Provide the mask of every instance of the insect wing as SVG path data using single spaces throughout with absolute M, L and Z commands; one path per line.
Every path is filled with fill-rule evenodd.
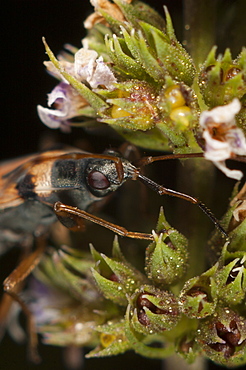
M 8 161 L 2 162 L 0 166 L 0 211 L 11 207 L 15 207 L 23 203 L 24 199 L 21 197 L 17 188 L 17 185 L 21 177 L 25 176 L 28 173 L 32 174 L 36 179 L 36 183 L 39 184 L 39 176 L 41 179 L 44 174 L 47 178 L 47 168 L 52 165 L 52 162 L 59 159 L 63 156 L 67 156 L 72 155 L 70 150 L 58 150 L 54 151 L 48 151 L 41 154 L 36 154 Z M 51 189 L 48 181 L 45 182 L 43 181 L 39 188 L 43 187 L 43 190 L 51 191 Z M 78 151 L 77 155 L 83 155 L 82 152 Z
M 20 176 L 26 172 L 27 170 L 24 172 L 24 168 L 22 168 L 23 165 L 29 163 L 34 156 L 30 156 L 21 158 L 7 161 L 1 163 L 0 168 L 0 210 L 4 210 L 4 209 L 17 206 L 25 201 L 20 197 L 16 188 L 16 185 Z

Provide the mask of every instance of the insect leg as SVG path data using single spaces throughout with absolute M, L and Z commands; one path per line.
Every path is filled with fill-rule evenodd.
M 119 235 L 127 237 L 136 239 L 140 239 L 153 240 L 153 235 L 144 233 L 136 232 L 132 232 L 127 230 L 123 227 L 119 226 L 86 212 L 75 207 L 65 205 L 60 202 L 56 202 L 54 205 L 54 210 L 60 222 L 61 222 L 67 227 L 72 230 L 84 228 L 84 224 L 83 220 L 87 220 L 100 225 L 114 232 Z
M 40 358 L 37 352 L 38 339 L 32 314 L 23 300 L 18 295 L 21 289 L 20 285 L 29 274 L 33 271 L 36 266 L 40 261 L 42 255 L 45 249 L 46 245 L 44 238 L 38 238 L 38 245 L 35 251 L 23 259 L 17 267 L 4 281 L 3 285 L 5 294 L 9 295 L 11 298 L 19 303 L 27 319 L 27 324 L 29 339 L 29 352 L 30 360 L 35 363 L 40 363 Z

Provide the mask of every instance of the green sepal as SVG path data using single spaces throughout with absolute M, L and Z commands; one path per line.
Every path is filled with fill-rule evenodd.
M 94 249 L 92 250 L 93 256 L 96 262 L 96 267 L 92 269 L 92 274 L 99 289 L 105 297 L 120 305 L 127 305 L 127 295 L 132 293 L 142 284 L 146 281 L 146 277 L 128 263 L 127 263 L 125 259 L 121 253 L 117 241 L 114 241 L 113 252 L 114 258 L 109 258 L 102 254 L 97 253 Z
M 112 271 L 108 265 L 105 261 L 101 254 L 102 253 L 97 252 L 93 245 L 91 243 L 90 245 L 90 251 L 93 258 L 97 266 L 100 266 L 100 272 L 102 275 L 107 277 L 111 275 L 112 273 Z
M 157 233 L 163 231 L 161 235 L 154 234 L 155 241 L 149 245 L 146 251 L 146 270 L 148 278 L 158 284 L 168 285 L 173 284 L 182 278 L 187 269 L 188 258 L 187 245 L 187 241 L 185 237 L 169 225 L 166 220 L 164 214 L 163 209 L 161 209 L 157 226 Z
M 244 219 L 238 226 L 229 233 L 229 236 L 231 241 L 229 249 L 232 251 L 234 250 L 235 251 L 237 250 L 246 252 L 246 237 L 245 239 L 246 231 L 246 219 Z
M 122 284 L 118 283 L 119 282 L 112 281 L 107 278 L 104 277 L 93 268 L 91 270 L 97 286 L 105 298 L 108 299 L 117 304 L 125 306 L 127 303 L 126 295 L 124 290 L 122 288 Z
M 230 243 L 228 244 L 227 249 L 230 252 L 234 252 L 239 251 L 246 252 L 246 237 L 245 239 L 246 231 L 246 218 L 238 221 L 235 218 L 234 213 L 241 204 L 241 201 L 237 200 L 238 189 L 239 183 L 237 183 L 234 188 L 231 198 L 234 199 L 230 203 L 231 205 L 228 210 L 223 217 L 221 221 L 221 225 L 222 225 L 229 235 L 229 239 Z M 211 248 L 211 252 L 215 251 L 220 253 L 224 246 L 225 242 L 224 237 L 217 231 L 215 231 L 210 241 Z
M 112 255 L 113 259 L 118 260 L 116 261 L 122 262 L 126 264 L 128 263 L 120 248 L 120 245 L 118 240 L 118 236 L 116 235 L 113 242 Z
M 167 6 L 164 5 L 164 9 L 166 20 L 166 34 L 171 43 L 175 43 L 173 44 L 177 43 L 179 44 L 176 37 L 174 29 L 172 22 L 172 20 L 168 10 Z
M 119 74 L 121 78 L 124 76 L 124 78 L 132 78 L 142 80 L 148 80 L 148 75 L 139 63 L 129 55 L 129 51 L 125 50 L 123 51 L 124 44 L 122 45 L 123 40 L 114 36 L 110 40 L 107 36 L 105 39 L 105 43 L 107 50 L 109 56 L 110 56 L 111 60 L 114 64 L 114 70 Z
M 183 333 L 176 341 L 176 349 L 177 353 L 189 364 L 193 364 L 197 357 L 201 355 L 201 351 L 200 347 L 196 341 L 196 330 L 194 330 L 190 329 L 190 331 Z
M 147 4 L 143 2 L 139 1 L 135 1 L 130 4 L 123 0 L 114 0 L 114 3 L 118 5 L 124 15 L 126 19 L 131 25 L 133 27 L 137 29 L 139 28 L 139 21 L 141 20 L 147 22 L 160 29 L 163 30 L 165 29 L 165 22 L 164 18 L 159 15 L 154 9 Z
M 196 73 L 195 67 L 190 56 L 188 54 L 185 49 L 180 46 L 177 42 L 176 44 L 168 42 L 166 35 L 161 32 L 150 25 L 146 23 L 140 22 L 141 26 L 147 35 L 151 34 L 153 41 L 153 47 L 156 53 L 155 57 L 158 61 L 158 64 L 162 66 L 163 70 L 173 78 L 179 81 L 182 81 L 191 87 Z M 149 43 L 151 41 L 150 36 L 148 36 Z
M 153 128 L 160 119 L 159 115 L 159 111 L 156 105 L 157 99 L 158 99 L 156 90 L 147 82 L 136 80 L 130 80 L 125 82 L 115 84 L 116 90 L 109 92 L 108 91 L 97 89 L 98 94 L 102 94 L 106 101 L 110 104 L 110 108 L 103 111 L 100 119 L 98 120 L 101 122 L 108 123 L 110 126 L 117 127 L 124 129 L 139 130 L 145 131 Z

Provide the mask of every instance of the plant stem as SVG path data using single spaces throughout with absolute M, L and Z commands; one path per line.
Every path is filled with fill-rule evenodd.
M 183 222 L 182 228 L 185 227 L 185 234 L 189 239 L 189 267 L 187 273 L 186 279 L 200 274 L 206 270 L 206 259 L 207 255 L 206 248 L 209 231 L 211 230 L 212 223 L 206 215 L 196 206 L 180 202 L 177 214 L 180 215 L 181 224 Z M 190 195 L 197 197 L 209 207 L 211 202 L 211 194 L 213 190 L 214 182 L 214 169 L 212 163 L 203 159 L 195 159 L 193 160 L 185 160 L 184 165 L 180 167 L 178 175 L 179 183 L 178 188 Z
M 183 0 L 184 9 L 185 41 L 187 48 L 191 55 L 194 61 L 197 66 L 203 62 L 208 53 L 215 42 L 215 28 L 216 8 L 217 0 Z

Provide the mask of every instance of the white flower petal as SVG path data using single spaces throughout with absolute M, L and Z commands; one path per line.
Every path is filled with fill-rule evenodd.
M 228 169 L 225 164 L 225 160 L 233 157 L 233 155 L 246 155 L 246 139 L 242 130 L 236 126 L 235 115 L 240 111 L 241 107 L 240 101 L 235 98 L 232 102 L 226 105 L 217 107 L 209 111 L 202 112 L 200 118 L 200 127 L 204 130 L 202 135 L 205 141 L 205 150 L 204 155 L 206 159 L 210 160 L 227 176 L 234 179 L 239 180 L 241 179 L 243 175 L 241 171 Z
M 96 59 L 98 56 L 97 52 L 93 50 L 90 50 L 86 48 L 81 48 L 75 53 L 74 60 L 74 70 L 76 75 L 81 81 L 84 80 L 88 82 L 91 78 L 93 74 Z
M 231 153 L 231 149 L 228 143 L 213 139 L 208 131 L 204 131 L 203 136 L 205 140 L 206 144 L 206 149 L 204 155 L 208 160 L 215 161 L 221 161 L 225 160 L 229 158 Z
M 67 100 L 65 93 L 60 89 L 54 88 L 56 89 L 53 89 L 51 93 L 48 94 L 48 101 L 47 103 L 49 107 L 53 105 L 51 104 L 54 104 L 58 99 Z
M 240 101 L 236 98 L 229 104 L 223 106 L 219 106 L 209 111 L 203 111 L 201 114 L 200 119 L 200 123 L 201 127 L 206 128 L 207 124 L 205 123 L 209 120 L 217 123 L 225 123 L 230 124 L 230 125 L 235 123 L 235 115 L 240 111 L 241 107 Z
M 64 118 L 65 117 L 64 113 L 61 111 L 53 109 L 46 108 L 38 104 L 37 109 L 39 117 L 44 124 L 50 128 L 55 129 L 59 128 L 61 125 L 61 120 L 56 119 L 59 118 L 57 117 Z
M 74 70 L 77 78 L 81 81 L 87 81 L 91 88 L 96 88 L 101 85 L 109 89 L 113 89 L 113 83 L 117 82 L 116 78 L 115 78 L 113 73 L 107 65 L 103 61 L 102 56 L 98 58 L 98 54 L 94 50 L 90 50 L 86 47 L 78 50 L 78 51 L 75 55 Z
M 239 181 L 243 177 L 243 173 L 241 171 L 237 170 L 232 170 L 226 167 L 225 162 L 221 161 L 214 161 L 215 166 L 219 169 L 228 177 Z
M 103 62 L 103 58 L 101 57 L 96 60 L 96 68 L 94 73 L 93 78 L 90 83 L 90 84 L 92 88 L 96 88 L 101 85 L 102 86 L 104 86 L 109 89 L 113 89 L 113 84 L 117 82 L 117 81 L 114 75 L 108 66 Z

